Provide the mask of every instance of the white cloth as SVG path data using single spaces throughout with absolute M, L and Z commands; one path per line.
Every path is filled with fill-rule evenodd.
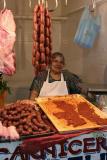
M 48 73 L 46 81 L 44 82 L 40 92 L 39 97 L 54 96 L 68 95 L 68 89 L 67 91 L 66 81 L 64 81 L 64 78 L 62 72 L 61 75 L 61 81 L 55 81 L 51 83 L 49 83 L 49 70 Z

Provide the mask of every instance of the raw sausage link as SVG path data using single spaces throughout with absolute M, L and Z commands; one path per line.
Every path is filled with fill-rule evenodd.
M 19 101 L 15 103 L 5 107 L 4 105 L 3 110 L 0 110 L 0 115 L 2 115 L 2 124 L 7 127 L 12 126 L 10 125 L 14 125 L 21 136 L 22 135 L 35 134 L 39 133 L 40 134 L 49 133 L 51 131 L 49 126 L 48 125 L 42 118 L 42 113 L 38 111 L 35 111 L 35 105 L 30 102 L 28 101 L 30 100 L 24 101 L 26 100 Z M 14 112 L 15 114 L 12 113 Z

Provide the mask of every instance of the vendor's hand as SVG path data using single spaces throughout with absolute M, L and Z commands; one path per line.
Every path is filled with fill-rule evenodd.
M 78 87 L 81 91 L 82 94 L 86 94 L 87 95 L 88 88 L 87 87 L 84 83 L 78 83 Z
M 36 106 L 36 102 L 32 100 L 26 99 L 22 100 L 19 102 L 22 104 L 34 105 L 35 106 L 35 110 L 39 111 L 37 110 L 39 110 L 37 104 Z
M 29 104 L 34 105 L 35 103 L 33 100 L 25 99 L 20 102 L 23 104 Z
M 35 103 L 35 101 L 27 99 L 22 99 L 24 100 L 18 100 L 16 101 L 22 104 L 29 104 L 34 105 Z

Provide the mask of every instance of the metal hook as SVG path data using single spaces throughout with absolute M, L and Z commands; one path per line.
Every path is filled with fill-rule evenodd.
M 31 9 L 31 0 L 29 0 L 29 6 Z
M 67 7 L 68 1 L 68 0 L 65 0 L 65 4 Z
M 2 13 L 4 13 L 6 9 L 6 0 L 3 0 L 3 8 Z
M 3 6 L 4 11 L 6 8 L 6 0 L 3 1 L 4 5 L 3 4 L 4 8 Z
M 45 0 L 45 7 L 48 8 L 48 2 L 49 1 Z
M 56 10 L 58 6 L 58 0 L 55 0 L 55 8 L 53 9 L 48 9 L 50 13 L 51 12 L 52 12 Z M 45 0 L 47 1 L 48 1 L 49 0 Z M 48 3 L 49 2 L 47 2 L 47 3 Z M 48 7 L 48 4 L 47 5 Z
M 44 0 L 38 0 L 38 4 L 41 5 L 39 4 L 44 4 Z
M 42 0 L 42 4 L 44 4 L 44 0 Z
M 38 0 L 38 5 L 42 4 L 40 3 L 45 4 L 45 7 L 48 8 L 48 4 L 48 0 Z M 55 0 L 55 8 L 53 9 L 47 9 L 50 11 L 48 12 L 53 12 L 58 6 L 58 0 Z M 68 0 L 66 0 L 66 1 L 67 1 Z
M 41 1 L 39 0 L 38 1 L 38 5 L 40 5 Z
M 96 3 L 95 0 L 91 0 L 92 2 L 92 8 L 94 11 L 96 7 Z
M 58 0 L 54 1 L 56 2 L 56 5 L 55 10 L 58 6 Z

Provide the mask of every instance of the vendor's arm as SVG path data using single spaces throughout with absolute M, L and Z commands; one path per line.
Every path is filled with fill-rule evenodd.
M 38 77 L 35 77 L 33 80 L 33 81 L 30 88 L 30 98 L 31 100 L 35 100 L 36 97 L 38 97 L 40 90 L 40 79 L 39 81 Z
M 85 83 L 81 82 L 78 82 L 80 83 L 77 83 L 77 87 L 79 88 L 81 94 L 87 95 L 88 88 Z
M 30 98 L 31 100 L 35 100 L 36 97 L 38 97 L 41 89 L 45 80 L 46 80 L 47 72 L 48 71 L 44 71 L 40 73 L 39 72 L 38 76 L 33 79 L 30 89 Z
M 37 98 L 39 94 L 36 90 L 31 90 L 30 93 L 30 100 L 35 100 L 36 96 Z
M 66 70 L 64 74 L 65 74 L 65 77 L 67 84 L 69 94 L 81 94 L 79 93 L 84 94 L 86 95 L 87 93 L 87 87 L 86 86 L 79 77 L 80 76 L 76 76 L 78 75 L 72 73 L 67 70 Z

